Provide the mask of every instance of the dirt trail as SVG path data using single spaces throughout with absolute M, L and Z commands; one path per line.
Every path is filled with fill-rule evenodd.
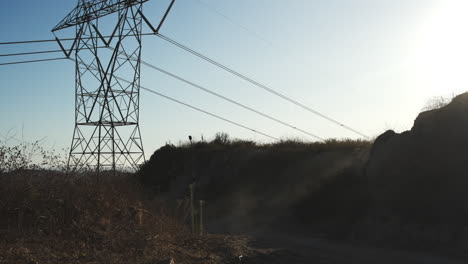
M 253 242 L 252 247 L 259 248 L 259 255 L 245 259 L 244 263 L 247 264 L 253 263 L 258 264 L 268 263 L 273 264 L 278 263 L 292 263 L 296 264 L 309 263 L 324 263 L 349 264 L 353 263 L 365 264 L 369 263 L 388 264 L 419 264 L 461 264 L 467 262 L 458 260 L 428 255 L 428 254 L 378 248 L 367 246 L 340 243 L 314 238 L 302 236 L 280 235 L 261 235 Z

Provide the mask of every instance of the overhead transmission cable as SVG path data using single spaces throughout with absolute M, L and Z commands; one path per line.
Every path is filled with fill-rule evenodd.
M 362 133 L 355 129 L 338 121 L 307 106 L 271 88 L 256 81 L 251 78 L 244 75 L 202 54 L 194 50 L 189 47 L 178 42 L 162 34 L 158 33 L 156 36 L 175 46 L 180 48 L 220 68 L 266 91 L 279 97 L 304 109 L 324 119 L 342 127 L 363 137 L 368 138 L 370 137 L 363 133 Z
M 269 119 L 295 130 L 322 141 L 325 139 L 312 133 L 299 128 L 295 126 L 280 120 L 270 115 L 264 113 L 251 107 L 245 105 L 237 101 L 224 96 L 213 91 L 200 85 L 194 83 L 184 78 L 163 69 L 143 60 L 140 60 L 141 64 L 151 68 L 159 72 L 182 82 L 217 97 L 250 111 Z M 129 57 L 126 52 L 123 51 L 118 54 L 123 54 L 127 57 Z
M 60 57 L 58 58 L 40 59 L 36 60 L 20 61 L 10 62 L 4 63 L 0 63 L 0 66 L 11 65 L 19 64 L 32 63 L 39 62 L 54 61 L 58 60 L 69 59 L 65 57 Z
M 266 44 L 272 45 L 272 42 L 261 36 L 261 35 L 245 26 L 236 21 L 225 14 L 213 6 L 201 0 L 193 0 L 219 16 L 223 18 L 227 21 L 233 25 L 238 27 L 245 31 L 254 36 L 263 42 L 268 43 Z
M 44 39 L 42 40 L 30 40 L 24 41 L 4 42 L 0 42 L 0 45 L 10 45 L 23 44 L 42 43 L 51 42 L 55 42 L 58 40 L 54 39 Z M 134 34 L 125 34 L 125 36 L 141 36 L 154 35 L 156 34 L 152 32 L 150 33 L 143 33 L 138 35 Z M 62 38 L 64 39 L 60 39 L 60 41 L 75 41 L 75 38 Z M 92 39 L 98 39 L 101 37 L 82 37 L 81 39 L 83 40 Z M 114 37 L 118 37 L 121 35 L 115 35 L 113 36 L 102 36 L 102 38 L 109 38 Z
M 234 125 L 251 131 L 257 133 L 274 140 L 279 141 L 279 139 L 266 133 L 257 130 L 246 126 L 239 123 L 223 117 L 202 109 L 181 101 L 173 98 L 140 85 L 139 87 L 142 89 L 171 101 L 185 106 L 192 109 L 203 113 L 224 121 Z M 128 83 L 132 83 L 129 81 L 119 77 L 115 77 L 115 78 Z
M 0 57 L 19 56 L 30 55 L 42 54 L 49 53 L 63 53 L 63 50 L 47 50 L 43 51 L 35 51 L 18 53 L 2 54 L 0 54 Z M 92 48 L 81 48 L 81 50 L 92 50 Z M 99 47 L 96 48 L 107 48 L 103 46 Z
M 246 105 L 217 93 L 209 89 L 194 83 L 188 80 L 169 72 L 154 65 L 146 62 L 142 60 L 141 63 L 146 66 L 151 68 L 157 71 L 187 84 L 198 89 L 217 97 L 250 111 L 269 119 L 288 127 L 310 136 L 319 140 L 325 140 L 325 139 L 314 134 L 299 128 L 295 126 L 280 120 L 276 118 Z
M 16 53 L 4 54 L 0 54 L 0 57 L 20 56 L 29 55 L 41 54 L 50 53 L 63 53 L 63 51 L 61 50 L 50 50 L 46 51 L 36 51 L 28 52 Z

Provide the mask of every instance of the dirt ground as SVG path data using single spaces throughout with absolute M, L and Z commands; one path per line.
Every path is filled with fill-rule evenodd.
M 251 245 L 254 248 L 257 255 L 244 257 L 243 264 L 259 264 L 292 263 L 296 264 L 309 263 L 321 263 L 352 264 L 350 263 L 363 264 L 370 263 L 389 264 L 419 264 L 456 264 L 467 263 L 465 261 L 439 256 L 433 253 L 413 252 L 398 250 L 384 249 L 366 245 L 350 244 L 341 243 L 303 236 L 281 235 L 270 235 L 258 235 L 253 241 Z

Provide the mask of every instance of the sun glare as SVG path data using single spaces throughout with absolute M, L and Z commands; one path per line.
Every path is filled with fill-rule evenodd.
M 464 0 L 442 0 L 425 18 L 420 26 L 415 43 L 415 71 L 420 82 L 427 95 L 446 95 L 463 92 L 468 90 L 468 38 L 467 30 L 468 26 L 468 1 Z

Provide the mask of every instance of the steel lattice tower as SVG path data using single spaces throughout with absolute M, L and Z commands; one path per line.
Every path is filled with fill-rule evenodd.
M 144 162 L 144 153 L 139 125 L 140 77 L 140 68 L 142 41 L 142 21 L 147 19 L 142 15 L 142 5 L 148 0 L 79 0 L 78 5 L 54 28 L 52 32 L 74 27 L 74 41 L 70 49 L 65 49 L 60 40 L 55 38 L 68 58 L 74 52 L 75 70 L 75 126 L 70 151 L 68 165 L 70 169 L 80 169 L 87 165 L 99 171 L 131 168 L 136 169 L 140 163 Z M 130 84 L 121 80 L 130 80 Z

